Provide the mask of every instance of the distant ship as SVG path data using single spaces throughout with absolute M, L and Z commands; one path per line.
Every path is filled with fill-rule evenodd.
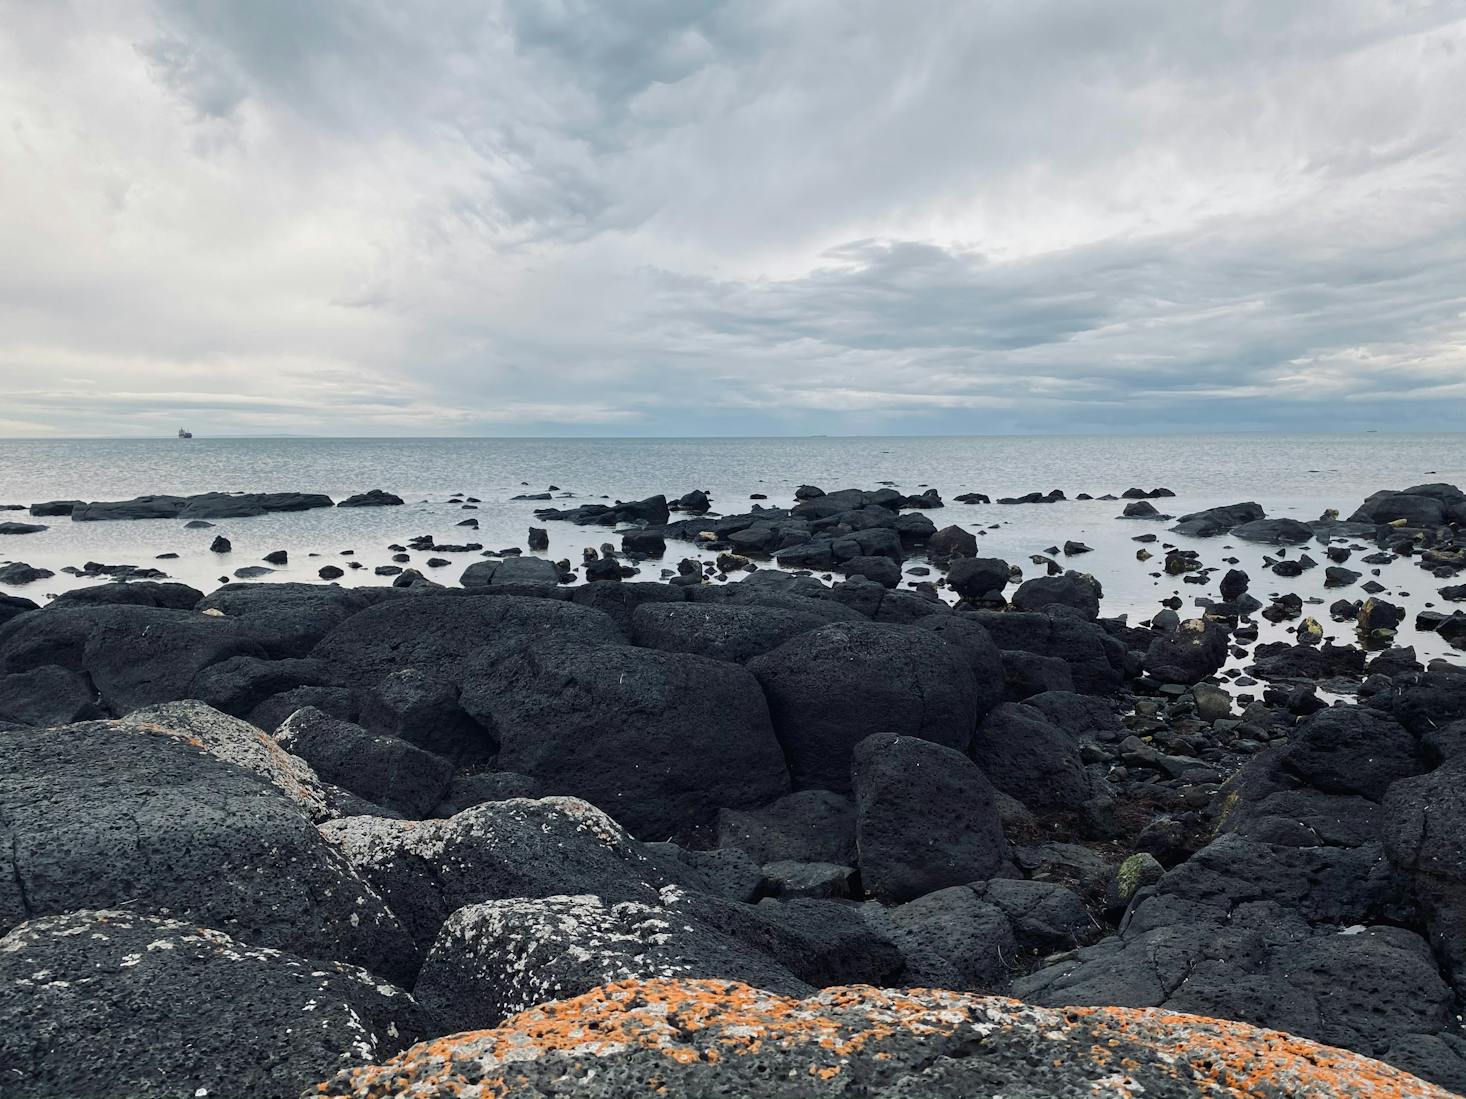
M 191 439 L 194 434 L 183 428 L 178 429 L 177 437 L 180 439 Z

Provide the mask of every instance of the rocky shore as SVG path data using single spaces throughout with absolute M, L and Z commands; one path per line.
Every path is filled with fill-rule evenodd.
M 1443 1096 L 1466 1090 L 1466 658 L 1423 660 L 1397 640 L 1406 623 L 1449 650 L 1466 649 L 1466 496 L 1446 483 L 1376 492 L 1342 517 L 1270 518 L 1253 502 L 1188 512 L 1162 487 L 1108 495 L 1148 569 L 1194 589 L 1136 622 L 1103 614 L 1103 579 L 1079 567 L 1090 547 L 1074 539 L 1019 563 L 981 554 L 982 535 L 934 490 L 800 488 L 792 501 L 721 515 L 704 491 L 606 503 L 547 499 L 524 549 L 453 540 L 403 539 L 379 586 L 228 582 L 208 593 L 141 566 L 84 565 L 101 582 L 38 602 L 0 595 L 0 1093 L 9 1096 L 339 1096 L 902 1095 Z M 45 502 L 32 515 L 197 521 L 332 505 L 330 496 L 284 493 Z M 553 524 L 603 531 L 577 561 L 535 555 Z M 1393 602 L 1369 570 L 1418 565 L 1424 600 Z M 1267 598 L 1226 550 L 1233 540 L 1265 547 Z M 995 501 L 1016 515 L 1067 499 L 1047 488 Z M 1329 605 L 1286 590 L 1305 574 L 1338 591 Z M 42 570 L 11 561 L 0 582 L 30 584 Z M 402 504 L 378 489 L 336 507 Z M 429 578 L 472 555 L 452 586 Z M 1351 640 L 1325 642 L 1322 619 Z

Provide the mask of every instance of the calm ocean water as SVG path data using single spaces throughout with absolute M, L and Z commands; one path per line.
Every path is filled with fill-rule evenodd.
M 583 500 L 707 489 L 723 513 L 747 510 L 749 493 L 766 493 L 770 504 L 787 504 L 794 488 L 807 481 L 828 489 L 892 482 L 907 492 L 933 485 L 950 503 L 932 519 L 984 531 L 985 552 L 1027 565 L 1027 556 L 1073 537 L 1097 550 L 1072 562 L 1105 583 L 1105 612 L 1149 616 L 1163 597 L 1177 590 L 1188 603 L 1203 589 L 1152 577 L 1156 562 L 1137 563 L 1132 536 L 1148 529 L 1164 535 L 1165 525 L 1115 521 L 1121 505 L 1103 501 L 1010 507 L 952 505 L 952 496 L 973 490 L 995 497 L 1042 490 L 1117 494 L 1129 486 L 1172 488 L 1179 498 L 1156 503 L 1175 514 L 1247 499 L 1259 501 L 1270 515 L 1312 519 L 1331 506 L 1347 515 L 1370 492 L 1432 479 L 1466 485 L 1466 435 L 1383 434 L 1046 437 L 773 437 L 741 439 L 170 439 L 0 440 L 0 503 L 29 503 L 53 498 L 120 499 L 146 493 L 302 490 L 341 496 L 379 486 L 408 500 L 406 507 L 310 511 L 219 521 L 215 530 L 189 531 L 170 519 L 83 523 L 48 518 L 45 533 L 0 538 L 0 560 L 20 560 L 59 571 L 55 579 L 1 589 L 39 599 L 77 583 L 58 569 L 87 562 L 150 564 L 157 553 L 177 552 L 181 559 L 156 563 L 174 576 L 208 590 L 225 574 L 275 549 L 288 549 L 292 561 L 270 580 L 315 580 L 315 570 L 349 548 L 368 566 L 388 561 L 387 545 L 427 532 L 444 542 L 477 541 L 491 548 L 522 545 L 537 503 L 511 501 L 512 495 L 558 486 Z M 1253 576 L 1255 595 L 1286 590 L 1323 595 L 1321 569 L 1286 583 L 1262 571 L 1263 548 L 1215 538 L 1195 544 L 1209 565 L 1234 555 Z M 1406 563 L 1385 566 L 1379 579 L 1413 610 L 1433 599 L 1438 582 Z M 608 530 L 551 523 L 549 556 L 578 558 L 582 546 L 613 540 Z M 466 513 L 446 501 L 456 491 L 481 498 L 480 510 Z M 1431 635 L 1406 635 L 1424 656 L 1446 652 Z M 206 552 L 216 532 L 231 538 L 235 551 L 226 558 Z M 432 574 L 451 584 L 473 556 Z M 454 525 L 469 514 L 481 520 L 476 534 Z M 350 582 L 381 583 L 367 570 L 346 577 Z M 694 551 L 677 545 L 669 562 Z M 1324 622 L 1340 638 L 1346 629 Z

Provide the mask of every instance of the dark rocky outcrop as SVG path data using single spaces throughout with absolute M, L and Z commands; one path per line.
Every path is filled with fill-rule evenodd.
M 1074 736 L 1049 721 L 1041 711 L 1023 704 L 1005 703 L 993 710 L 977 727 L 972 751 L 975 761 L 996 788 L 1032 808 L 1077 809 L 1095 793 L 1081 761 L 1079 742 Z
M 913 626 L 877 623 L 836 623 L 801 634 L 747 664 L 765 690 L 775 729 L 789 762 L 794 786 L 850 791 L 850 756 L 856 744 L 874 732 L 892 732 L 921 738 L 961 750 L 968 748 L 977 717 L 977 691 L 969 662 L 961 651 L 930 631 Z
M 852 752 L 852 779 L 856 809 L 856 844 L 863 885 L 872 895 L 889 900 L 908 900 L 947 886 L 985 880 L 1000 871 L 1008 851 L 992 785 L 971 761 L 955 750 L 915 737 L 877 734 L 861 741 Z
M 389 600 L 368 608 L 325 635 L 310 652 L 329 669 L 335 681 L 344 684 L 376 684 L 391 673 L 408 667 L 428 670 L 442 682 L 461 686 L 467 668 L 480 669 L 501 656 L 521 650 L 534 643 L 554 638 L 610 643 L 624 643 L 625 637 L 610 618 L 600 611 L 557 600 L 510 595 L 434 593 Z
M 557 792 L 582 797 L 610 813 L 635 833 L 650 838 L 684 835 L 713 822 L 720 807 L 738 808 L 766 804 L 787 790 L 788 775 L 759 684 L 751 673 L 733 664 L 685 653 L 662 652 L 619 645 L 542 642 L 506 656 L 485 674 L 466 681 L 460 698 L 465 711 L 497 735 L 500 767 L 544 779 Z
M 201 669 L 236 656 L 264 656 L 264 650 L 242 627 L 230 621 L 188 611 L 125 605 L 80 606 L 70 605 L 19 616 L 0 626 L 0 674 L 16 674 L 52 664 L 87 677 L 104 711 L 120 716 L 144 706 L 188 697 L 192 681 Z
M 279 728 L 274 736 L 284 749 L 308 762 L 318 775 L 365 800 L 396 811 L 409 818 L 421 818 L 430 814 L 447 791 L 454 771 L 451 761 L 395 737 L 370 734 L 359 726 L 333 717 L 310 706 L 295 711 Z
M 0 772 L 0 809 L 9 835 L 0 876 L 0 925 L 7 929 L 35 917 L 125 904 L 137 912 L 164 912 L 248 942 L 314 957 L 358 964 L 394 981 L 409 981 L 417 963 L 412 943 L 375 893 L 321 837 L 299 803 L 258 773 L 206 751 L 187 727 L 176 732 L 158 722 L 94 722 L 51 729 L 0 731 L 0 748 L 9 765 Z
M 821 614 L 792 608 L 710 603 L 679 603 L 657 602 L 639 605 L 631 616 L 629 635 L 636 645 L 671 652 L 683 652 L 741 663 L 774 649 L 791 638 L 824 626 L 829 620 Z
M 296 511 L 332 506 L 331 498 L 322 494 L 283 492 L 279 493 L 207 493 L 193 496 L 147 495 L 124 501 L 96 501 L 74 506 L 70 513 L 73 521 L 91 521 L 169 518 L 204 520 L 254 516 L 277 511 Z
M 1170 530 L 1183 535 L 1206 538 L 1224 534 L 1245 523 L 1250 523 L 1266 518 L 1262 507 L 1253 501 L 1238 504 L 1216 507 L 1183 515 Z
M 291 1099 L 327 1074 L 392 1055 L 434 1032 L 434 1024 L 409 995 L 361 969 L 245 944 L 213 929 L 132 911 L 85 910 L 29 920 L 0 939 L 0 1054 L 7 1096 L 17 1099 L 112 1099 L 116 1096 L 247 1095 L 261 1099 Z
M 358 507 L 391 506 L 402 505 L 405 501 L 400 497 L 381 489 L 372 489 L 367 492 L 350 496 L 337 503 L 337 507 Z

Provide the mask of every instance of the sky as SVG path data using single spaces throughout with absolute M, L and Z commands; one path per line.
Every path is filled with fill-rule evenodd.
M 436 0 L 0 0 L 0 436 L 201 434 L 452 435 L 952 434 L 1466 429 L 1466 0 L 1269 0 L 1175 4 L 1174 0 Z

